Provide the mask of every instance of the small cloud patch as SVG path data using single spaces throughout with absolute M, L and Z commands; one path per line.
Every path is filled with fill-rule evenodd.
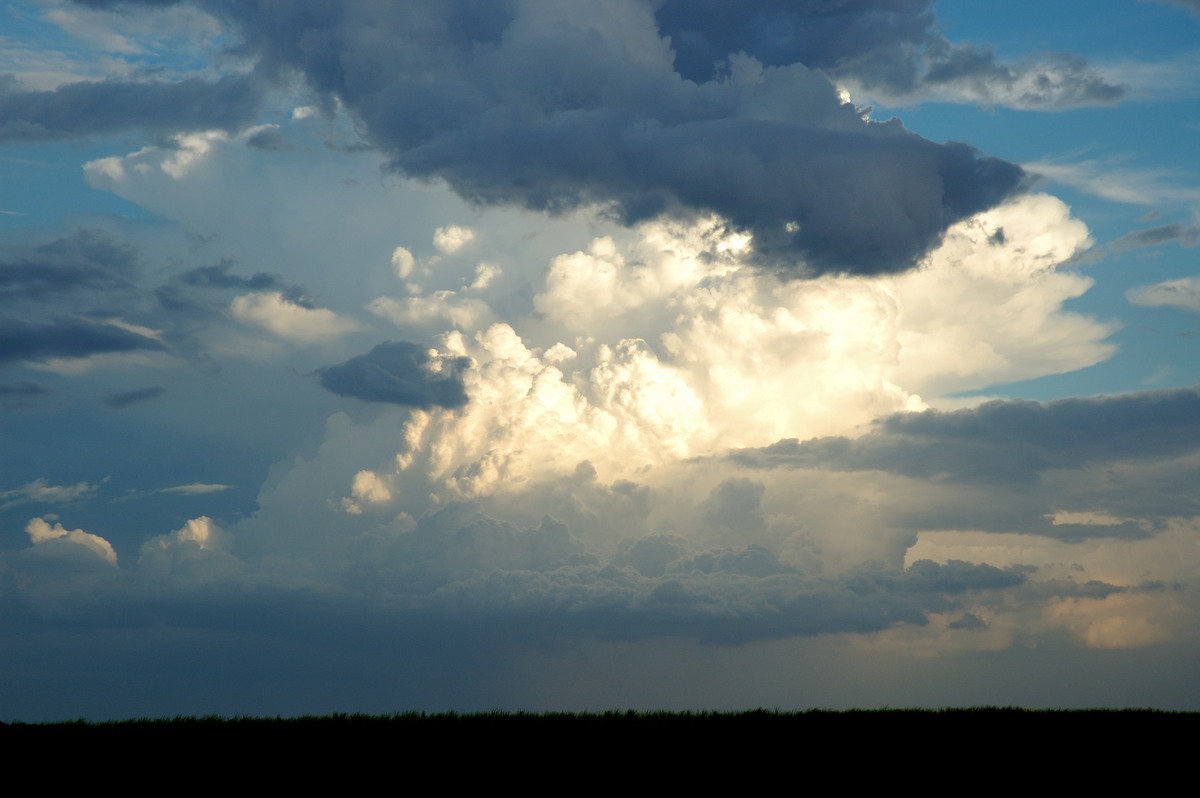
M 364 355 L 357 356 L 341 364 L 322 369 L 318 372 L 322 386 L 331 392 L 368 401 L 389 403 L 425 409 L 436 406 L 451 408 L 465 405 L 468 401 L 461 374 L 470 364 L 469 358 L 444 356 L 412 342 L 387 342 L 377 346 Z
M 165 388 L 161 386 L 153 386 L 131 391 L 110 394 L 104 398 L 103 402 L 106 407 L 117 409 L 121 409 L 154 399 L 166 392 Z

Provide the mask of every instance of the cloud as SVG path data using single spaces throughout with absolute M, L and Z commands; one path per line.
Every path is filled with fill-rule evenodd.
M 91 498 L 95 496 L 100 486 L 82 482 L 67 486 L 58 486 L 50 484 L 45 478 L 39 478 L 17 489 L 0 492 L 0 510 L 27 503 L 68 503 Z
M 237 5 L 199 3 L 242 36 L 242 53 L 258 57 L 254 75 L 302 75 L 326 108 L 341 106 L 358 120 L 369 141 L 387 156 L 392 169 L 423 180 L 441 179 L 472 203 L 517 205 L 553 213 L 598 206 L 629 224 L 666 215 L 715 212 L 752 234 L 758 259 L 790 275 L 844 272 L 879 274 L 910 269 L 952 223 L 1010 197 L 1022 184 L 1020 168 L 957 143 L 934 144 L 893 123 L 871 123 L 841 99 L 821 70 L 829 61 L 824 50 L 794 49 L 782 60 L 766 39 L 719 43 L 728 72 L 700 77 L 675 66 L 688 61 L 666 21 L 675 8 L 630 1 L 603 7 L 580 2 L 499 4 L 486 13 L 438 3 Z M 925 3 L 907 3 L 898 13 L 884 12 L 897 26 L 922 31 L 931 23 Z M 693 18 L 700 35 L 719 39 L 728 24 L 706 5 Z M 861 2 L 845 10 L 854 32 L 870 31 L 880 10 Z M 843 49 L 838 64 L 862 54 L 853 35 L 823 42 Z M 800 20 L 824 13 L 805 6 L 795 13 Z M 231 129 L 241 113 L 208 126 Z
M 80 529 L 66 530 L 60 522 L 52 526 L 42 518 L 34 518 L 29 521 L 26 527 L 26 531 L 35 547 L 44 552 L 52 551 L 65 555 L 74 556 L 75 547 L 79 547 L 113 566 L 117 565 L 117 558 L 114 550 L 107 540 L 99 536 L 87 533 Z
M 276 528 L 293 530 L 293 541 L 325 552 L 331 542 L 301 531 L 310 518 L 341 510 L 355 514 L 329 524 L 385 523 L 403 513 L 412 521 L 450 502 L 493 501 L 485 511 L 510 523 L 528 507 L 542 512 L 521 524 L 533 527 L 548 513 L 586 540 L 616 546 L 618 534 L 640 537 L 690 525 L 714 547 L 761 545 L 796 562 L 823 562 L 828 569 L 871 558 L 895 560 L 911 530 L 884 516 L 830 518 L 826 508 L 790 508 L 788 518 L 820 517 L 846 533 L 810 539 L 789 521 L 767 521 L 750 511 L 753 492 L 726 490 L 709 509 L 657 505 L 653 488 L 672 496 L 685 483 L 700 497 L 734 473 L 702 478 L 677 465 L 681 459 L 715 457 L 730 447 L 760 447 L 791 436 L 857 436 L 878 416 L 936 405 L 946 393 L 982 388 L 992 382 L 1079 368 L 1107 357 L 1111 327 L 1064 310 L 1064 302 L 1086 291 L 1091 282 L 1076 271 L 1056 268 L 1090 243 L 1086 229 L 1053 197 L 1027 196 L 955 226 L 920 271 L 871 279 L 832 276 L 806 281 L 781 280 L 750 265 L 742 238 L 712 219 L 690 224 L 647 222 L 628 234 L 599 236 L 579 251 L 564 251 L 521 275 L 536 291 L 527 310 L 502 323 L 485 313 L 472 324 L 428 326 L 439 356 L 471 362 L 457 374 L 455 406 L 439 408 L 430 396 L 420 348 L 408 344 L 400 365 L 349 362 L 328 389 L 366 399 L 377 395 L 402 406 L 359 429 L 331 421 L 321 456 L 289 469 L 261 496 L 263 516 L 242 539 L 267 545 Z M 868 547 L 851 529 L 868 526 L 888 528 Z M 830 506 L 869 501 L 857 485 Z M 839 496 L 849 480 L 812 490 Z M 768 496 L 788 489 L 774 484 Z
M 313 342 L 342 335 L 362 329 L 362 325 L 355 320 L 343 317 L 327 309 L 307 307 L 285 297 L 280 291 L 247 294 L 235 298 L 229 306 L 233 317 L 241 321 L 256 324 L 281 337 L 304 342 Z
M 194 483 L 160 489 L 155 492 L 184 495 L 200 495 L 223 491 L 231 488 L 233 486 L 222 484 Z
M 715 220 L 645 223 L 629 234 L 599 236 L 581 250 L 549 257 L 529 309 L 503 323 L 484 319 L 443 332 L 434 351 L 406 344 L 402 368 L 351 360 L 327 389 L 358 396 L 399 381 L 397 408 L 358 426 L 342 415 L 330 419 L 320 453 L 282 468 L 260 496 L 261 511 L 237 531 L 258 556 L 283 545 L 296 557 L 332 565 L 342 556 L 341 536 L 404 536 L 450 505 L 469 505 L 497 523 L 528 531 L 541 529 L 543 515 L 565 525 L 581 556 L 635 571 L 641 580 L 684 579 L 693 571 L 742 577 L 844 575 L 875 561 L 898 569 L 920 525 L 958 523 L 977 502 L 985 465 L 993 464 L 1005 488 L 986 501 L 986 520 L 1006 529 L 1027 522 L 1066 538 L 1080 531 L 1050 524 L 1046 514 L 1079 507 L 1049 504 L 1044 494 L 1013 507 L 1012 493 L 1027 489 L 1022 450 L 994 444 L 913 446 L 914 470 L 890 472 L 873 461 L 859 470 L 824 465 L 819 451 L 806 466 L 735 463 L 722 456 L 731 447 L 762 447 L 792 435 L 831 436 L 848 448 L 856 440 L 892 442 L 869 432 L 872 419 L 937 403 L 945 393 L 981 387 L 1001 378 L 1080 367 L 1107 356 L 1110 327 L 1063 310 L 1064 301 L 1087 290 L 1090 280 L 1058 266 L 1090 243 L 1086 229 L 1053 197 L 1027 196 L 954 226 L 919 271 L 874 279 L 829 276 L 807 281 L 782 280 L 751 265 L 743 239 Z M 461 404 L 447 409 L 428 401 L 424 357 L 461 358 Z M 977 477 L 956 482 L 934 473 L 940 446 L 949 453 L 941 468 L 953 470 L 960 458 L 980 470 Z M 416 387 L 392 373 L 416 376 Z
M 1028 173 L 1068 185 L 1105 199 L 1136 205 L 1152 205 L 1165 202 L 1200 203 L 1200 190 L 1189 186 L 1181 188 L 1170 184 L 1176 173 L 1154 169 L 1140 169 L 1123 166 L 1119 159 L 1100 160 L 1087 159 L 1074 163 L 1055 161 L 1045 161 L 1026 163 L 1022 165 Z
M 1185 9 L 1200 17 L 1200 0 L 1149 0 L 1155 2 L 1174 5 Z
M 147 327 L 125 321 L 122 317 L 139 310 L 140 293 L 136 285 L 138 270 L 135 250 L 98 230 L 85 230 L 31 247 L 12 247 L 0 265 L 0 297 L 5 301 L 0 317 L 0 362 L 49 361 L 56 359 L 86 358 L 92 355 L 166 349 L 162 341 Z
M 462 374 L 470 365 L 469 359 L 462 357 L 450 357 L 409 342 L 378 344 L 366 354 L 357 356 L 341 364 L 324 368 L 318 372 L 322 386 L 337 394 L 374 402 L 382 402 L 420 408 L 442 407 L 451 408 L 460 407 L 468 401 L 463 385 Z
M 1111 242 L 1108 246 L 1114 250 L 1119 251 L 1155 246 L 1171 242 L 1178 242 L 1182 245 L 1191 247 L 1200 242 L 1200 226 L 1186 226 L 1178 224 L 1170 224 L 1147 229 L 1131 232 Z
M 973 409 L 946 412 L 931 411 L 893 415 L 879 421 L 873 432 L 853 440 L 845 437 L 782 441 L 765 448 L 745 451 L 733 456 L 738 461 L 769 466 L 841 468 L 852 470 L 880 469 L 913 476 L 958 481 L 978 481 L 990 484 L 1035 481 L 1044 471 L 1137 459 L 1166 458 L 1192 454 L 1200 448 L 1200 391 L 1192 388 L 1143 392 L 1113 397 L 1063 399 L 1045 403 L 1026 401 L 992 401 Z
M 53 318 L 39 324 L 0 317 L 0 334 L 4 338 L 0 349 L 0 362 L 45 361 L 57 358 L 83 358 L 97 354 L 130 352 L 140 350 L 159 350 L 163 348 L 161 342 L 119 328 L 111 324 L 91 322 L 83 319 Z
M 433 242 L 438 251 L 444 254 L 455 254 L 474 239 L 475 235 L 470 228 L 454 225 L 440 227 L 435 231 Z
M 137 561 L 138 572 L 160 579 L 174 578 L 202 583 L 228 579 L 244 573 L 244 565 L 228 552 L 233 543 L 233 536 L 206 515 L 187 521 L 181 528 L 168 534 L 149 538 L 140 548 Z
M 822 71 L 859 92 L 893 102 L 918 101 L 928 98 L 1030 109 L 1046 109 L 1112 104 L 1123 98 L 1127 88 L 1108 81 L 1080 57 L 1061 53 L 1043 53 L 1016 63 L 1003 63 L 988 49 L 948 41 L 937 33 L 932 0 L 860 0 L 832 5 L 815 0 L 796 2 L 768 1 L 734 9 L 716 0 L 668 0 L 657 7 L 656 18 L 676 53 L 676 65 L 682 75 L 699 83 L 714 77 L 733 53 L 746 52 L 770 67 L 799 62 Z
M 0 617 L 23 662 L 66 661 L 75 650 L 163 655 L 150 678 L 178 679 L 172 702 L 211 682 L 213 694 L 253 696 L 264 672 L 301 682 L 313 670 L 352 708 L 379 692 L 380 674 L 357 679 L 362 662 L 386 672 L 387 701 L 498 700 L 476 684 L 570 682 L 562 700 L 579 705 L 580 670 L 602 675 L 613 661 L 642 686 L 631 660 L 669 670 L 672 687 L 714 662 L 785 661 L 789 684 L 800 661 L 822 686 L 899 651 L 913 669 L 946 668 L 943 652 L 988 652 L 972 662 L 1013 663 L 1006 650 L 1194 644 L 1197 449 L 1195 393 L 1148 393 L 1063 404 L 1003 402 L 954 413 L 962 391 L 1085 367 L 1110 356 L 1113 325 L 1074 311 L 1093 280 L 1069 264 L 1092 240 L 1062 202 L 989 183 L 983 197 L 929 201 L 986 158 L 928 142 L 840 102 L 828 77 L 883 75 L 887 55 L 910 95 L 993 103 L 1087 103 L 1088 66 L 1056 56 L 1005 64 L 981 48 L 939 47 L 928 2 L 850 3 L 702 3 L 308 4 L 222 4 L 220 12 L 262 80 L 302 76 L 312 112 L 302 123 L 270 130 L 176 132 L 129 156 L 92 162 L 87 179 L 154 213 L 128 257 L 73 257 L 10 282 L 15 319 L 85 319 L 193 356 L 195 368 L 163 382 L 181 413 L 219 414 L 242 426 L 210 444 L 240 454 L 254 427 L 285 429 L 256 498 L 239 475 L 206 466 L 207 443 L 169 467 L 202 465 L 214 482 L 181 484 L 187 473 L 124 484 L 163 485 L 161 500 L 128 504 L 102 530 L 120 556 L 119 568 L 45 517 L 42 542 L 0 558 Z M 330 128 L 351 122 L 406 174 L 449 175 L 473 208 L 440 185 L 376 179 L 377 156 L 320 151 L 318 107 Z M 339 309 L 365 307 L 391 334 L 355 345 Z M 136 514 L 180 503 L 206 502 L 206 515 L 154 527 Z M 251 364 L 221 356 L 257 343 L 273 358 Z M 1020 99 L 1027 75 L 1047 76 L 1048 94 Z M 70 573 L 52 546 L 97 564 Z M 187 232 L 189 249 L 163 247 L 172 224 Z M 893 262 L 870 254 L 899 236 L 904 244 Z M 546 219 L 515 206 L 585 211 Z M 279 347 L 259 330 L 323 347 Z M 327 391 L 303 391 L 302 375 L 316 376 Z M 73 400 L 71 380 L 55 380 L 55 394 Z M 139 429 L 137 413 L 105 418 Z M 93 398 L 134 380 L 110 378 Z
M 449 290 L 438 290 L 427 296 L 406 297 L 401 299 L 385 296 L 374 299 L 366 306 L 370 312 L 402 328 L 439 327 L 446 322 L 460 329 L 471 329 L 493 317 L 486 302 L 476 297 L 463 297 L 458 292 Z
M 51 392 L 42 385 L 29 381 L 20 381 L 15 383 L 0 384 L 0 396 L 28 396 L 45 395 Z
M 98 230 L 88 229 L 29 248 L 9 250 L 0 270 L 0 293 L 8 303 L 27 301 L 41 301 L 54 296 L 85 290 L 98 291 L 118 291 L 128 286 L 136 271 L 136 254 L 133 248 Z
M 890 496 L 879 509 L 890 525 L 918 530 L 984 530 L 1021 533 L 1070 540 L 1102 537 L 1136 539 L 1154 534 L 1173 518 L 1200 515 L 1200 504 L 1184 485 L 1200 473 L 1200 433 L 1196 414 L 1200 407 L 1200 393 L 1195 388 L 1048 402 L 994 401 L 969 410 L 899 414 L 879 420 L 867 434 L 854 438 L 844 436 L 785 441 L 728 455 L 729 461 L 752 468 L 758 474 L 792 470 L 811 475 L 843 471 L 848 479 L 832 481 L 846 489 Z M 1116 523 L 1097 523 L 1097 519 L 1113 519 Z
M 1098 73 L 1081 57 L 1063 53 L 1043 53 L 1029 57 L 1016 64 L 1001 64 L 989 50 L 982 50 L 970 45 L 946 45 L 937 49 L 922 80 L 923 88 L 938 97 L 989 106 L 1000 105 L 1022 109 L 1060 109 L 1084 106 L 1115 104 L 1127 95 L 1129 87 L 1112 83 Z
M 1134 288 L 1126 291 L 1126 298 L 1135 305 L 1154 307 L 1175 307 L 1200 313 L 1200 277 L 1187 277 Z
M 258 272 L 248 278 L 230 273 L 235 262 L 224 258 L 219 264 L 196 268 L 183 273 L 179 278 L 182 283 L 194 287 L 221 289 L 235 289 L 259 291 L 284 287 L 278 275 L 262 272 Z
M 137 404 L 154 399 L 166 392 L 165 388 L 161 386 L 152 386 L 146 388 L 110 394 L 104 398 L 103 402 L 106 407 L 117 409 L 122 409 Z
M 180 131 L 216 129 L 236 130 L 251 122 L 260 109 L 260 89 L 252 75 L 230 75 L 211 81 L 199 78 L 189 78 L 175 82 L 86 81 L 66 84 L 49 91 L 22 91 L 11 85 L 0 84 L 0 142 L 42 142 L 112 134 L 135 130 L 163 136 Z

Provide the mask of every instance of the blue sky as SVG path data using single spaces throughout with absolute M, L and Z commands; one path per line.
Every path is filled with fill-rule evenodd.
M 1198 6 L 1190 2 L 753 2 L 612 2 L 223 4 L 195 2 L 14 2 L 0 9 L 0 666 L 0 719 L 423 710 L 1019 705 L 1200 707 L 1195 684 L 1200 452 L 1200 292 Z

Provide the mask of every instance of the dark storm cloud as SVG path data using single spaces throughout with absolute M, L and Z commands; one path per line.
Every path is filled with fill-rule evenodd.
M 98 230 L 82 230 L 70 235 L 39 245 L 28 250 L 13 253 L 0 260 L 0 301 L 8 308 L 20 302 L 38 302 L 75 293 L 110 292 L 128 288 L 136 271 L 135 250 Z
M 106 407 L 117 409 L 121 409 L 156 398 L 167 391 L 163 386 L 152 386 L 146 388 L 124 392 L 110 394 L 104 398 L 103 402 Z
M 125 352 L 140 350 L 160 350 L 164 348 L 160 342 L 114 326 L 82 319 L 62 318 L 52 319 L 45 323 L 36 324 L 0 317 L 0 364 L 33 360 L 37 361 L 53 358 L 79 358 L 97 354 Z
M 1004 104 L 1027 108 L 1065 108 L 1078 106 L 1115 104 L 1127 94 L 1129 88 L 1113 84 L 1094 72 L 1085 59 L 1065 53 L 1047 53 L 1030 57 L 1016 64 L 1006 64 L 998 61 L 990 50 L 967 45 L 949 45 L 940 49 L 940 57 L 932 61 L 930 68 L 923 78 L 923 84 L 934 87 L 953 87 L 982 104 Z
M 735 13 L 723 4 L 528 4 L 497 2 L 391 2 L 223 3 L 196 1 L 241 34 L 240 52 L 257 57 L 256 75 L 285 79 L 301 74 L 328 109 L 340 104 L 358 119 L 367 138 L 389 158 L 391 167 L 412 177 L 444 180 L 461 195 L 478 203 L 510 203 L 555 213 L 599 203 L 627 224 L 669 213 L 716 212 L 753 234 L 759 260 L 793 274 L 835 272 L 874 274 L 905 270 L 937 242 L 948 225 L 998 203 L 1021 187 L 1021 168 L 958 143 L 934 144 L 896 124 L 871 124 L 841 102 L 833 85 L 817 70 L 850 64 L 894 74 L 894 67 L 861 66 L 881 49 L 921 41 L 931 21 L 927 2 L 740 3 Z M 717 80 L 696 66 L 712 56 L 726 65 Z M 679 42 L 673 55 L 658 29 Z M 818 29 L 793 41 L 788 33 L 813 28 Z M 674 31 L 681 18 L 691 27 Z
M 663 34 L 670 37 L 680 74 L 699 83 L 719 74 L 729 53 L 746 52 L 770 67 L 799 62 L 836 77 L 854 79 L 867 88 L 902 95 L 919 94 L 927 88 L 952 88 L 976 102 L 1010 104 L 1031 108 L 1054 108 L 1115 103 L 1124 97 L 1128 88 L 1110 83 L 1094 71 L 1082 57 L 1050 52 L 1011 65 L 1000 61 L 988 50 L 969 44 L 953 44 L 937 33 L 932 0 L 764 0 L 755 3 L 734 5 L 718 0 L 665 0 L 655 13 Z
M 1200 242 L 1200 226 L 1186 226 L 1178 224 L 1169 224 L 1137 231 L 1122 236 L 1109 244 L 1112 249 L 1121 251 L 1154 246 L 1166 243 L 1177 242 L 1185 246 L 1194 246 Z
M 1022 401 L 993 402 L 971 410 L 896 415 L 879 422 L 873 431 L 856 439 L 833 437 L 804 441 L 790 440 L 728 455 L 733 462 L 759 469 L 797 469 L 846 472 L 852 483 L 881 481 L 893 485 L 879 512 L 899 529 L 968 529 L 1037 534 L 1068 540 L 1096 537 L 1143 538 L 1173 519 L 1200 514 L 1200 500 L 1193 486 L 1200 477 L 1200 392 L 1195 388 L 1086 399 L 1067 399 L 1042 404 Z M 1088 521 L 1088 513 L 1100 513 L 1100 520 Z
M 993 401 L 974 409 L 951 412 L 930 411 L 889 416 L 877 425 L 874 431 L 857 439 L 835 437 L 800 441 L 793 439 L 731 455 L 734 460 L 750 465 L 888 471 L 916 477 L 996 484 L 1032 483 L 1046 470 L 1080 468 L 1092 464 L 1184 456 L 1200 450 L 1200 391 L 1194 388 L 1136 393 L 1124 396 L 1057 400 L 1047 403 L 1024 401 Z
M 706 549 L 678 535 L 654 535 L 626 541 L 611 560 L 590 551 L 561 523 L 547 517 L 531 529 L 490 517 L 471 504 L 455 504 L 420 519 L 415 529 L 404 534 L 367 534 L 348 548 L 344 585 L 368 595 L 387 596 L 416 611 L 412 622 L 460 623 L 469 618 L 492 619 L 506 629 L 518 624 L 530 636 L 555 636 L 563 632 L 629 640 L 668 634 L 694 636 L 711 643 L 733 645 L 755 639 L 843 632 L 875 632 L 903 622 L 925 624 L 927 612 L 944 611 L 959 595 L 1020 587 L 1027 579 L 1022 571 L 952 560 L 943 566 L 924 559 L 905 569 L 869 565 L 841 575 L 805 575 L 779 562 L 772 553 L 758 546 Z
M 217 128 L 231 130 L 239 128 L 253 120 L 259 109 L 261 93 L 255 79 L 246 75 L 234 75 L 211 82 L 196 78 L 173 82 L 82 82 L 67 84 L 50 91 L 26 91 L 16 88 L 12 80 L 0 81 L 0 141 L 40 142 L 141 130 L 154 134 L 168 134 L 179 131 Z
M 451 408 L 463 406 L 468 400 L 460 374 L 469 366 L 469 358 L 443 358 L 435 363 L 427 348 L 410 342 L 387 342 L 376 346 L 366 354 L 354 357 L 344 363 L 318 371 L 322 386 L 335 393 L 368 401 L 389 403 L 420 408 L 439 406 Z
M 916 77 L 910 49 L 927 41 L 934 19 L 931 0 L 760 0 L 753 3 L 732 5 L 721 0 L 665 0 L 654 14 L 676 53 L 676 66 L 684 77 L 699 83 L 710 79 L 730 53 L 748 52 L 767 65 L 774 66 L 800 62 L 814 68 L 835 69 L 846 64 L 879 58 L 882 52 L 893 53 L 888 62 L 907 62 L 909 69 L 900 70 L 911 80 Z
M 35 245 L 0 248 L 0 346 L 0 363 L 140 350 L 164 350 L 180 356 L 205 356 L 204 331 L 228 319 L 229 298 L 218 291 L 278 291 L 287 301 L 305 308 L 313 307 L 302 288 L 287 284 L 279 275 L 261 271 L 243 277 L 234 271 L 235 262 L 229 259 L 175 274 L 159 285 L 147 281 L 141 265 L 142 256 L 137 249 L 105 231 L 90 229 Z
M 908 623 L 926 625 L 926 608 L 952 605 L 955 597 L 901 589 L 904 575 L 863 574 L 858 579 L 806 585 L 794 580 L 759 585 L 770 592 L 752 604 L 745 585 L 641 580 L 620 568 L 562 569 L 544 574 L 527 571 L 493 572 L 427 596 L 296 583 L 239 572 L 211 582 L 194 576 L 214 553 L 195 550 L 188 568 L 152 575 L 141 566 L 113 568 L 71 541 L 51 541 L 0 559 L 0 632 L 13 641 L 4 655 L 42 676 L 17 687 L 1 684 L 6 709 L 29 720 L 28 712 L 61 712 L 63 718 L 212 713 L 215 707 L 226 713 L 312 711 L 312 700 L 330 701 L 328 711 L 377 700 L 378 683 L 399 683 L 383 700 L 433 711 L 456 706 L 480 684 L 490 684 L 511 654 L 530 643 L 539 648 L 590 637 L 612 640 L 697 639 L 724 647 L 755 640 L 841 631 L 876 631 Z M 468 699 L 484 709 L 498 700 L 493 688 Z M 149 658 L 157 665 L 129 689 L 129 677 Z M 298 702 L 284 709 L 261 698 L 283 693 Z M 745 602 L 733 612 L 721 602 L 736 597 Z M 93 666 L 77 672 L 62 665 L 79 661 Z M 114 672 L 126 676 L 114 682 L 105 676 Z M 362 663 L 384 664 L 363 671 Z
M 136 284 L 138 269 L 135 250 L 97 230 L 85 230 L 36 246 L 22 248 L 0 256 L 0 363 L 90 356 L 94 354 L 165 349 L 160 341 L 111 322 L 137 311 L 143 294 Z
M 249 277 L 243 277 L 230 272 L 235 262 L 224 258 L 219 264 L 193 269 L 181 275 L 180 280 L 186 285 L 205 288 L 250 290 L 259 291 L 284 287 L 278 275 L 262 272 L 258 272 Z
M 259 271 L 247 277 L 231 272 L 236 262 L 230 259 L 223 259 L 217 264 L 195 268 L 182 274 L 175 280 L 156 289 L 156 298 L 163 308 L 198 321 L 224 317 L 227 305 L 224 300 L 215 302 L 200 296 L 194 289 L 204 289 L 250 291 L 277 291 L 288 301 L 303 308 L 313 309 L 314 305 L 302 287 L 286 283 L 279 274 Z
M 279 131 L 272 129 L 259 131 L 248 137 L 246 141 L 247 145 L 259 150 L 268 151 L 277 151 L 283 147 L 283 138 Z
M 960 629 L 979 630 L 988 628 L 988 625 L 981 619 L 973 613 L 964 613 L 962 617 L 948 624 L 948 628 L 953 629 Z

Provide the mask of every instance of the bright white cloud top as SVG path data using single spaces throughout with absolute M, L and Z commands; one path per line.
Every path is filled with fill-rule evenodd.
M 977 20 L 997 41 L 979 40 L 956 2 L 757 3 L 735 15 L 725 2 L 229 3 L 16 3 L 0 101 L 0 156 L 11 171 L 0 260 L 0 441 L 0 621 L 5 667 L 47 674 L 30 687 L 0 686 L 0 703 L 20 718 L 437 709 L 1005 704 L 1200 708 L 1194 680 L 1200 556 L 1200 378 L 1196 353 L 1196 176 L 1147 159 L 1177 152 L 1197 120 L 1111 75 L 1114 61 L 1162 69 L 1143 52 L 1022 52 L 996 20 Z M 1129 9 L 1162 37 L 1161 59 L 1195 57 L 1171 32 L 1198 24 L 1183 8 L 1162 2 Z M 1131 113 L 1162 125 L 1159 153 L 1133 156 L 1114 137 Z M 1113 668 L 1156 676 L 1101 689 Z M 135 694 L 105 674 L 137 674 Z

